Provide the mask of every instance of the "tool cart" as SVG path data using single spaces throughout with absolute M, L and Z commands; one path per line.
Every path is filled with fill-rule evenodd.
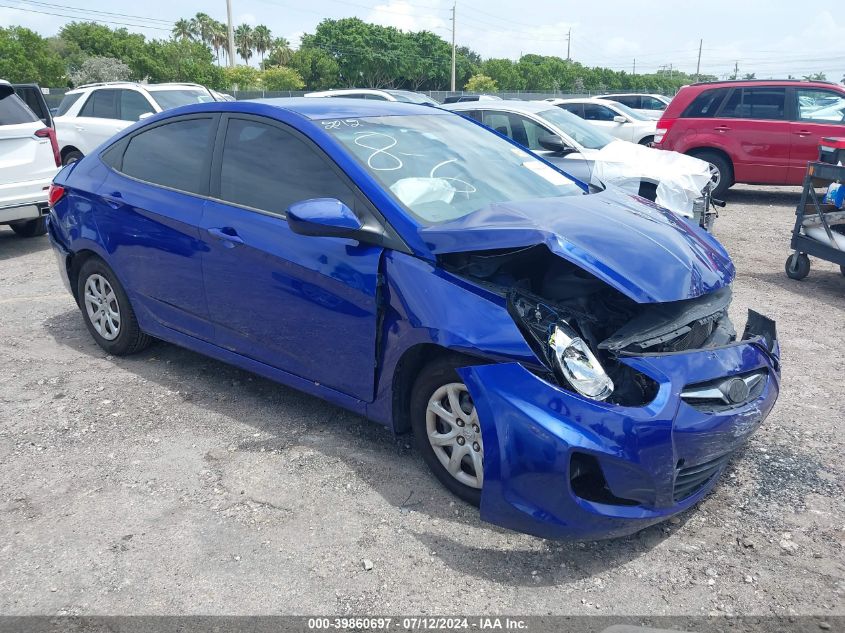
M 795 251 L 786 259 L 785 270 L 788 277 L 798 280 L 805 278 L 811 269 L 809 255 L 838 264 L 843 275 L 845 275 L 845 169 L 845 139 L 825 138 L 820 146 L 820 160 L 808 164 L 801 197 L 796 213 L 796 220 L 792 234 L 791 247 Z M 823 188 L 827 192 L 821 195 L 816 191 Z

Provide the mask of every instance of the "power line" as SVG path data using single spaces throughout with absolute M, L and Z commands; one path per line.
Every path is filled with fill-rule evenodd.
M 60 5 L 34 0 L 17 0 L 17 2 L 44 7 L 70 11 L 75 12 L 91 13 L 130 19 L 134 21 L 146 21 L 155 22 L 168 25 L 172 25 L 175 21 L 156 18 L 150 18 L 142 16 L 88 9 L 66 5 Z
M 73 20 L 77 20 L 90 21 L 90 16 L 71 15 L 59 13 L 38 10 L 30 8 L 0 4 L 0 8 L 5 8 L 30 13 L 34 13 L 58 17 L 69 18 Z M 101 19 L 96 21 L 111 24 L 136 28 L 149 29 L 170 32 L 172 29 L 144 24 L 130 23 Z

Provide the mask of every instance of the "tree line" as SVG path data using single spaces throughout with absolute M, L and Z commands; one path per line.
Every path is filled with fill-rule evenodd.
M 142 34 L 90 22 L 70 22 L 54 36 L 45 38 L 19 25 L 0 29 L 0 77 L 17 82 L 35 82 L 48 87 L 70 87 L 94 81 L 141 80 L 152 82 L 196 82 L 215 89 L 314 90 L 344 87 L 388 87 L 424 91 L 447 90 L 450 84 L 451 44 L 430 31 L 406 32 L 352 18 L 322 20 L 311 34 L 304 34 L 296 51 L 284 37 L 275 37 L 267 26 L 240 24 L 234 30 L 235 60 L 228 60 L 228 34 L 225 24 L 202 12 L 174 23 L 169 39 L 148 39 Z M 557 56 L 526 54 L 517 59 L 483 58 L 469 47 L 459 46 L 456 52 L 456 87 L 473 91 L 591 92 L 610 91 L 645 91 L 672 94 L 683 84 L 716 78 L 708 75 L 694 76 L 677 71 L 639 74 L 599 67 L 591 67 Z

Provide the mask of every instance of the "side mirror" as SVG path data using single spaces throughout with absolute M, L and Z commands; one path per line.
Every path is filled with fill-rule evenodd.
M 576 149 L 566 144 L 566 143 L 560 136 L 553 134 L 544 134 L 537 138 L 539 144 L 543 149 L 562 154 L 574 152 Z
M 139 115 L 138 120 L 140 121 L 148 118 L 154 115 L 154 113 L 152 112 L 144 112 Z
M 328 237 L 357 238 L 359 233 L 363 228 L 363 224 L 350 208 L 340 201 L 332 198 L 316 198 L 302 201 L 292 204 L 287 211 L 287 221 L 292 231 L 301 235 Z
M 613 121 L 617 123 L 627 123 L 628 119 L 626 117 L 619 115 L 617 115 L 613 117 Z

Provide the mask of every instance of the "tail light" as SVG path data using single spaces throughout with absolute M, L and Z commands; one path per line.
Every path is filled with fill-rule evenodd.
M 59 185 L 52 183 L 49 188 L 48 193 L 48 205 L 52 208 L 59 201 L 64 197 L 65 193 L 65 188 Z
M 654 142 L 656 144 L 661 144 L 665 136 L 669 131 L 674 124 L 677 119 L 668 119 L 664 117 L 659 120 L 655 131 Z
M 57 167 L 61 167 L 61 159 L 55 131 L 53 128 L 48 127 L 40 129 L 35 132 L 35 136 L 42 138 L 49 138 L 50 140 L 53 152 L 55 163 Z

